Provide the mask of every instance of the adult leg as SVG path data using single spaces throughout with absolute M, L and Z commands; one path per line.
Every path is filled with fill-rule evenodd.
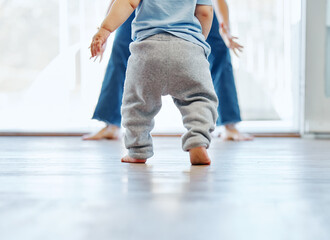
M 130 55 L 129 46 L 132 41 L 131 38 L 131 24 L 134 17 L 134 12 L 127 21 L 122 26 L 117 29 L 113 45 L 110 59 L 106 71 L 99 99 L 92 118 L 105 122 L 108 125 L 95 134 L 92 134 L 84 136 L 84 140 L 97 140 L 105 138 L 111 139 L 115 139 L 119 137 L 119 131 L 121 124 L 121 112 L 120 110 L 122 102 L 123 90 L 126 73 L 127 62 Z
M 241 121 L 240 110 L 237 95 L 230 55 L 229 50 L 220 35 L 219 30 L 219 24 L 215 15 L 213 21 L 212 27 L 207 41 L 211 47 L 211 53 L 209 57 L 210 67 L 213 82 L 216 93 L 219 99 L 219 103 L 218 110 L 219 116 L 217 120 L 217 126 L 224 125 L 225 127 L 225 131 L 222 135 L 223 140 L 252 140 L 251 136 L 242 134 L 238 131 L 235 124 Z

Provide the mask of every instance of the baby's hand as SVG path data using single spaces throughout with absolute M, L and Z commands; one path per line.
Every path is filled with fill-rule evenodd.
M 236 56 L 238 56 L 237 49 L 240 52 L 242 52 L 243 48 L 244 47 L 235 41 L 238 39 L 238 38 L 231 35 L 230 30 L 226 27 L 225 27 L 222 22 L 220 29 L 220 34 L 222 37 L 227 47 L 233 51 Z
M 95 58 L 94 62 L 100 55 L 100 62 L 102 59 L 102 57 L 105 50 L 107 38 L 109 37 L 110 33 L 109 31 L 103 28 L 100 28 L 98 32 L 94 35 L 92 42 L 90 46 L 91 52 L 91 58 Z

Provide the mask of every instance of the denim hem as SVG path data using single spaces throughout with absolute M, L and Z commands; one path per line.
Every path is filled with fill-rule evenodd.
M 241 120 L 240 118 L 239 120 L 235 120 L 227 121 L 219 123 L 217 121 L 216 126 L 223 126 L 231 124 L 236 124 L 242 121 Z

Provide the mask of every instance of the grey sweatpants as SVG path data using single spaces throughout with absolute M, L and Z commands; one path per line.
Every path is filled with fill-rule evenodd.
M 211 138 L 210 134 L 214 129 L 215 124 L 217 117 L 217 108 L 218 100 L 213 86 L 208 62 L 203 48 L 195 44 L 169 34 L 161 33 L 150 37 L 140 42 L 133 42 L 130 46 L 131 55 L 128 61 L 123 97 L 122 109 L 123 125 L 126 129 L 125 140 L 125 145 L 129 152 L 129 156 L 138 159 L 145 159 L 150 158 L 153 154 L 153 150 L 152 139 L 150 133 L 154 126 L 154 118 L 161 108 L 161 95 L 171 95 L 175 104 L 181 112 L 184 126 L 188 131 L 182 137 L 182 149 L 188 152 L 191 148 L 203 146 L 208 148 L 210 143 Z

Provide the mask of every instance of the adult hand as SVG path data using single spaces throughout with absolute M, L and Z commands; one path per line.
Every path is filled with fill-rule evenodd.
M 100 62 L 101 62 L 104 51 L 105 51 L 106 45 L 107 40 L 110 35 L 110 31 L 107 30 L 103 28 L 100 28 L 98 32 L 94 35 L 92 42 L 90 46 L 91 52 L 91 58 L 95 58 L 94 60 L 95 62 L 100 55 Z
M 229 27 L 224 25 L 225 24 L 221 23 L 220 28 L 220 34 L 222 37 L 227 47 L 232 50 L 237 57 L 239 57 L 238 52 L 242 52 L 242 51 L 244 47 L 235 41 L 238 39 L 238 38 L 231 35 Z

